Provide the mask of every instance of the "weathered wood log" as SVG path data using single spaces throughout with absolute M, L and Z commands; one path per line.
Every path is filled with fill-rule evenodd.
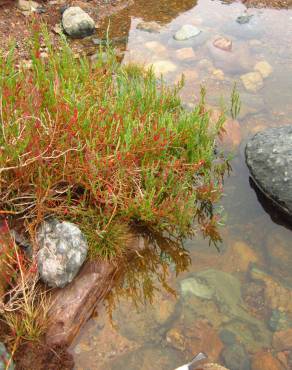
M 117 277 L 123 268 L 117 264 L 104 261 L 95 261 L 93 262 L 87 261 L 80 272 L 74 280 L 64 288 L 55 290 L 52 295 L 52 306 L 49 312 L 49 326 L 46 335 L 46 342 L 48 345 L 65 344 L 70 344 L 78 333 L 82 326 L 90 317 L 98 305 L 106 296 L 114 286 Z M 127 258 L 130 259 L 137 251 L 145 249 L 143 238 L 134 237 L 128 243 L 128 253 Z

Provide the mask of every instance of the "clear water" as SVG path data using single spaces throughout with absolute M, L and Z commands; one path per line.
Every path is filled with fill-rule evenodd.
M 199 236 L 184 243 L 187 252 L 183 249 L 177 251 L 162 241 L 152 242 L 152 249 L 133 261 L 123 286 L 117 288 L 112 297 L 87 324 L 71 348 L 78 370 L 100 369 L 141 370 L 171 370 L 184 363 L 200 351 L 206 352 L 211 360 L 228 366 L 232 369 L 250 369 L 249 359 L 262 350 L 271 350 L 274 357 L 282 361 L 283 369 L 292 368 L 287 352 L 281 354 L 281 349 L 274 347 L 273 336 L 276 331 L 292 328 L 292 265 L 291 230 L 282 218 L 257 195 L 250 183 L 248 171 L 245 164 L 243 152 L 246 141 L 249 136 L 264 128 L 292 123 L 292 10 L 247 9 L 240 3 L 225 5 L 218 1 L 139 0 L 130 8 L 111 18 L 110 33 L 112 37 L 127 36 L 124 64 L 131 61 L 146 64 L 161 61 L 172 62 L 172 70 L 163 77 L 170 83 L 179 80 L 181 73 L 185 73 L 186 83 L 181 95 L 187 105 L 194 104 L 198 100 L 201 84 L 207 88 L 207 100 L 212 107 L 222 104 L 221 96 L 227 105 L 233 84 L 237 81 L 242 103 L 242 110 L 238 120 L 239 126 L 231 126 L 234 149 L 233 170 L 225 185 L 225 193 L 222 201 L 226 214 L 225 226 L 222 230 L 223 243 L 219 252 Z M 255 64 L 263 60 L 269 63 L 274 71 L 263 82 L 263 87 L 256 92 L 247 91 L 239 79 L 242 74 L 253 71 Z M 179 42 L 174 40 L 173 35 L 183 24 L 192 24 L 203 30 L 197 38 Z M 229 53 L 213 48 L 212 43 L 217 36 L 225 37 L 233 41 L 233 51 Z M 162 28 L 159 33 L 150 33 L 137 29 L 137 25 L 142 21 L 158 21 Z M 235 19 L 242 14 L 254 15 L 247 24 L 238 24 Z M 240 354 L 246 361 L 234 360 L 234 353 Z M 112 321 L 108 313 L 110 307 Z

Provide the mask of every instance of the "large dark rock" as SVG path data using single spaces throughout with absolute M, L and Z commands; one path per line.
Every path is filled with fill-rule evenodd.
M 261 191 L 277 205 L 282 210 L 292 216 L 292 125 L 281 127 L 271 128 L 257 134 L 249 140 L 246 146 L 246 161 L 251 173 L 252 178 Z

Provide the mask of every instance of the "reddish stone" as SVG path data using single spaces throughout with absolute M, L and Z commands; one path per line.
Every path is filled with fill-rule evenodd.
M 185 331 L 186 343 L 186 349 L 191 353 L 203 352 L 208 354 L 208 359 L 211 361 L 218 361 L 221 352 L 223 348 L 223 343 L 222 343 L 216 330 L 205 320 L 200 320 L 195 323 L 194 327 L 189 328 Z
M 280 362 L 275 358 L 273 357 L 271 353 L 267 352 L 261 352 L 255 354 L 252 359 L 251 366 L 251 370 L 265 370 L 263 369 L 270 370 L 284 370 L 284 368 Z
M 232 49 L 232 41 L 228 39 L 223 37 L 220 37 L 213 41 L 213 46 L 224 51 L 226 51 L 230 52 Z
M 273 337 L 273 347 L 277 350 L 279 351 L 290 350 L 292 349 L 292 328 L 289 329 L 275 332 L 275 333 Z

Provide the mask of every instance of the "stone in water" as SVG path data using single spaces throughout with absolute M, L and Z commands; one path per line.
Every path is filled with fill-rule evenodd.
M 254 70 L 258 72 L 262 75 L 263 78 L 267 78 L 273 71 L 273 69 L 271 65 L 266 61 L 261 61 L 255 64 Z
M 198 36 L 201 32 L 201 30 L 196 27 L 188 24 L 183 26 L 175 33 L 174 38 L 178 41 L 182 41 L 187 40 L 194 37 Z
M 258 133 L 248 141 L 245 152 L 246 157 L 246 161 L 253 179 L 263 193 L 269 198 L 282 210 L 292 216 L 292 129 L 292 125 L 287 126 L 271 128 Z
M 250 72 L 243 75 L 240 78 L 243 84 L 247 91 L 256 92 L 263 87 L 263 80 L 262 76 L 259 72 L 255 71 L 257 72 Z
M 231 51 L 232 49 L 232 41 L 228 39 L 223 37 L 220 37 L 213 41 L 214 48 L 215 47 L 224 51 Z

